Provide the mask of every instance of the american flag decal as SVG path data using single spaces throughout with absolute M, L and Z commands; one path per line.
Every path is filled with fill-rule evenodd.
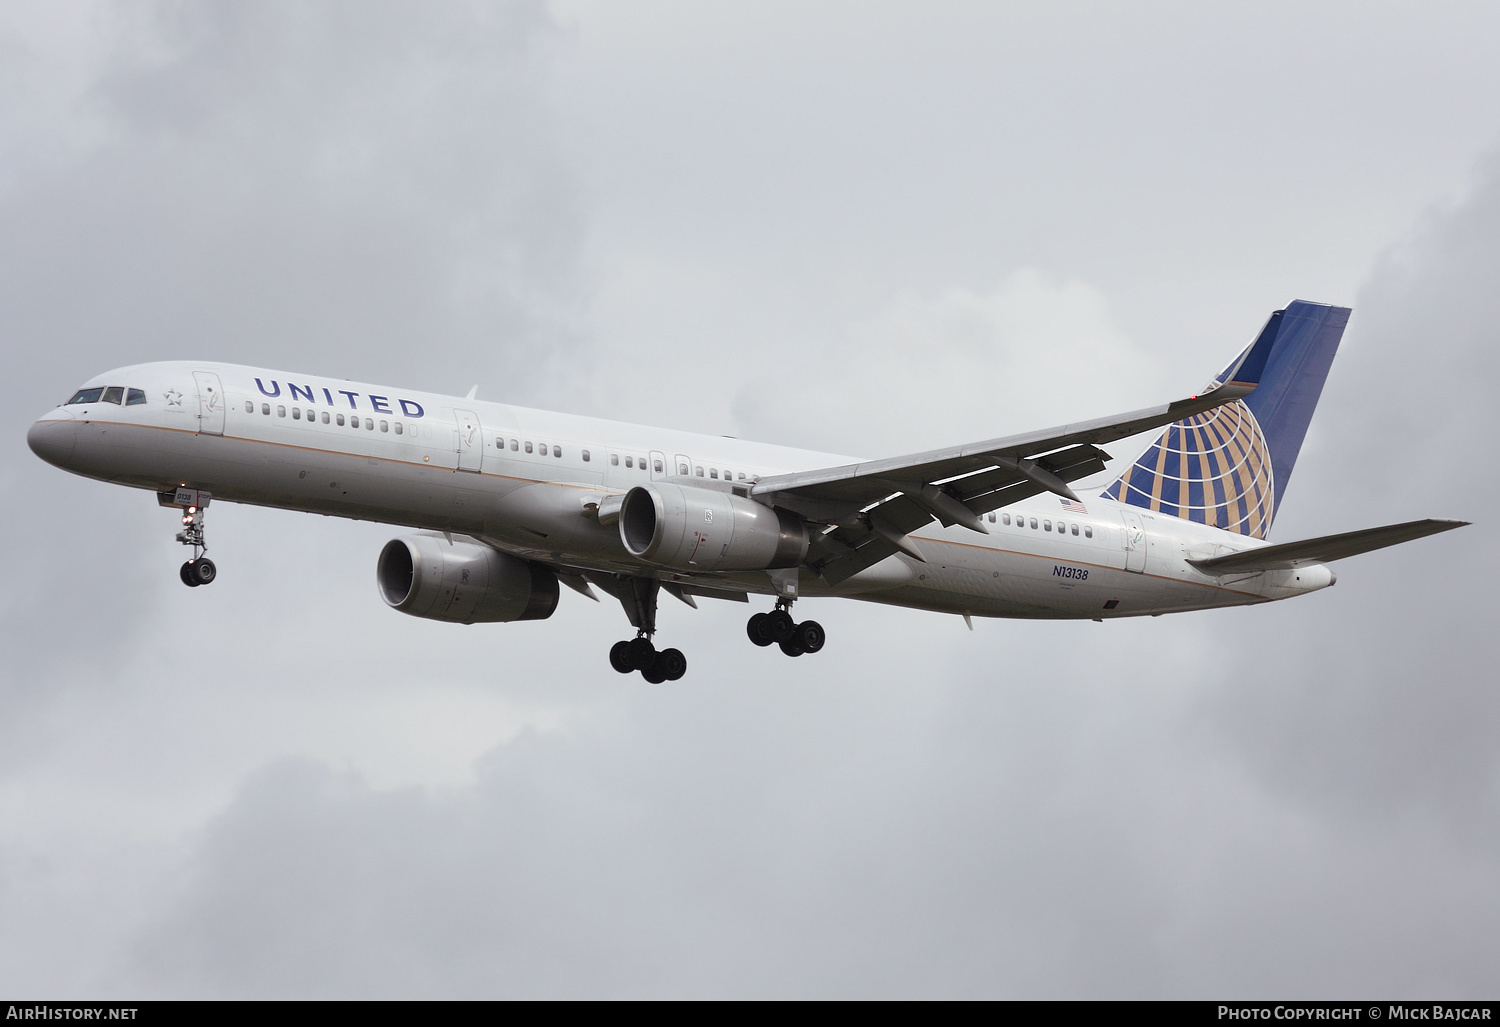
M 1087 514 L 1087 508 L 1080 502 L 1064 498 L 1060 498 L 1061 507 L 1066 511 L 1082 514 Z

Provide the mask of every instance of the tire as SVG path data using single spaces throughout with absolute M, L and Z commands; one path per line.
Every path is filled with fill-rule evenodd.
M 675 648 L 670 648 L 659 653 L 652 667 L 661 673 L 667 681 L 677 681 L 683 677 L 687 668 L 687 662 L 683 653 Z
M 802 655 L 806 650 L 799 643 L 795 637 L 786 640 L 780 643 L 780 648 L 783 653 L 788 656 L 795 657 Z
M 796 625 L 790 614 L 785 609 L 777 609 L 767 614 L 764 630 L 767 636 L 775 643 L 783 643 L 792 637 L 795 631 Z
M 610 650 L 609 659 L 611 666 L 618 672 L 622 674 L 631 673 L 635 668 L 629 656 L 630 641 L 619 641 Z
M 651 666 L 656 657 L 656 651 L 651 641 L 644 637 L 638 637 L 627 642 L 627 653 L 631 663 L 632 669 L 645 670 Z
M 757 646 L 764 647 L 773 644 L 773 639 L 766 633 L 766 621 L 768 614 L 762 612 L 751 615 L 747 623 L 747 634 L 750 640 Z
M 211 560 L 205 557 L 189 563 L 191 573 L 197 584 L 202 585 L 211 584 L 216 578 L 216 566 Z
M 818 622 L 809 620 L 798 624 L 794 636 L 795 642 L 807 653 L 816 653 L 822 649 L 826 641 L 826 635 L 823 628 Z
M 191 562 L 186 562 L 181 566 L 179 576 L 183 584 L 190 587 L 197 587 L 199 583 L 194 576 L 193 571 L 193 566 Z
M 654 663 L 650 666 L 642 669 L 641 673 L 643 677 L 648 683 L 657 684 L 663 683 L 667 678 L 657 664 Z

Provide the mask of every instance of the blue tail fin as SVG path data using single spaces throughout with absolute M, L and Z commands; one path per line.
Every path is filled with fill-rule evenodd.
M 1170 425 L 1122 477 L 1109 486 L 1102 495 L 1129 504 L 1264 539 L 1275 516 L 1349 316 L 1351 309 L 1297 301 L 1272 314 L 1250 351 L 1266 352 L 1263 343 L 1271 343 L 1259 384 L 1249 396 Z

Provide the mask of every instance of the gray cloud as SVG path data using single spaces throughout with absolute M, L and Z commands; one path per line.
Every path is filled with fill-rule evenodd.
M 1496 708 L 1485 580 L 1497 561 L 1484 525 L 1345 564 L 1337 588 L 1293 603 L 1112 625 L 978 623 L 862 604 L 804 601 L 831 634 L 825 654 L 792 663 L 742 642 L 743 606 L 664 607 L 663 629 L 693 663 L 681 687 L 655 688 L 604 669 L 606 645 L 627 632 L 619 609 L 567 595 L 552 621 L 465 629 L 395 616 L 368 585 L 385 527 L 216 504 L 209 518 L 224 581 L 193 593 L 175 583 L 171 515 L 143 497 L 57 474 L 21 448 L 29 408 L 6 413 L 7 590 L 0 806 L 0 982 L 31 993 L 164 996 L 960 996 L 1487 995 L 1495 990 Z M 1472 390 L 1494 366 L 1486 301 L 1500 255 L 1500 173 L 1486 164 L 1467 199 L 1433 209 L 1406 241 L 1374 260 L 1391 229 L 1442 192 L 1494 124 L 1488 23 L 1426 35 L 1394 15 L 1287 36 L 1278 21 L 1106 19 L 953 9 L 957 28 L 828 10 L 632 13 L 527 5 L 170 7 L 103 18 L 104 30 L 23 25 L 6 51 L 39 55 L 0 84 L 38 102 L 0 125 L 23 142 L 0 174 L 0 331 L 11 376 L 29 397 L 123 363 L 193 352 L 482 394 L 811 445 L 889 451 L 1156 399 L 1215 370 L 1276 303 L 1366 283 L 1275 533 L 1286 539 L 1426 515 L 1477 517 L 1495 499 L 1482 454 L 1496 415 Z M 1241 85 L 1272 41 L 1289 45 L 1277 68 L 1330 67 Z M 1392 73 L 1394 43 L 1430 55 L 1423 76 Z M 1419 121 L 1426 149 L 1390 144 Z

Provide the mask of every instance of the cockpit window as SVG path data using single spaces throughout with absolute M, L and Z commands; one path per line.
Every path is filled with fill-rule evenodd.
M 82 389 L 75 393 L 71 399 L 65 405 L 94 403 L 99 401 L 104 391 L 103 387 L 89 388 Z
M 140 405 L 146 403 L 146 395 L 143 390 L 135 388 L 129 388 L 127 394 L 126 405 Z
M 102 397 L 102 401 L 118 405 L 122 405 L 124 391 L 122 387 L 109 387 L 104 390 Z

